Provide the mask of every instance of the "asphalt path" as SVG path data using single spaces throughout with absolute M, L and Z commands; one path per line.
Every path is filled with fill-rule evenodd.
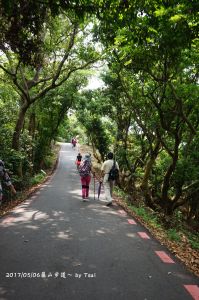
M 163 246 L 151 236 L 143 226 L 129 216 L 118 206 L 108 207 L 102 201 L 94 200 L 94 181 L 91 182 L 90 200 L 84 203 L 81 199 L 81 188 L 79 176 L 74 162 L 77 154 L 77 150 L 73 150 L 70 144 L 62 144 L 58 166 L 53 176 L 31 197 L 0 220 L 0 300 L 12 299 L 17 300 L 52 300 L 60 299 L 75 300 L 183 300 L 199 299 L 198 286 L 198 279 L 185 269 L 183 265 Z M 166 262 L 161 260 L 166 257 Z

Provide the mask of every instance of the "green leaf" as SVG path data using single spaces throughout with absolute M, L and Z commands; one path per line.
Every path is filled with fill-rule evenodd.
M 160 7 L 162 8 L 156 10 L 155 12 L 155 16 L 158 17 L 164 16 L 167 12 L 167 11 L 164 7 Z
M 180 20 L 185 18 L 185 16 L 180 14 L 177 14 L 175 15 L 171 17 L 170 16 L 170 21 L 171 21 L 175 23 L 179 22 Z
M 129 60 L 123 64 L 126 66 L 132 63 L 132 59 Z

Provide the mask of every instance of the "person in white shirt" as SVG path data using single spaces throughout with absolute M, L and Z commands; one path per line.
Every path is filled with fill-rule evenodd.
M 113 156 L 114 157 L 112 152 L 109 152 L 107 156 L 108 159 L 102 164 L 101 171 L 101 176 L 103 176 L 103 182 L 105 194 L 105 197 L 107 202 L 107 206 L 113 205 L 112 204 L 112 193 L 114 184 L 114 180 L 108 180 L 110 171 L 113 166 L 114 162 Z M 119 166 L 117 162 L 115 162 L 116 167 L 119 171 Z

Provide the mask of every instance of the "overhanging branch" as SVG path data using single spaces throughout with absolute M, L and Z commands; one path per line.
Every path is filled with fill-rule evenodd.
M 37 95 L 36 96 L 32 98 L 31 103 L 33 103 L 38 99 L 44 96 L 49 90 L 54 89 L 59 86 L 61 86 L 64 82 L 68 80 L 68 79 L 71 75 L 73 73 L 77 71 L 77 70 L 81 70 L 86 68 L 87 67 L 91 64 L 92 64 L 98 60 L 96 59 L 91 61 L 90 61 L 78 67 L 71 69 L 64 78 L 63 78 L 56 84 L 54 80 L 53 80 L 49 86 L 48 86 Z

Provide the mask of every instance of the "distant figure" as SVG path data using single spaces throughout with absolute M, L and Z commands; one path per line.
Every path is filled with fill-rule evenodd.
M 71 141 L 72 144 L 72 148 L 75 148 L 77 143 L 77 142 L 76 138 L 73 137 Z
M 81 178 L 82 190 L 82 198 L 84 202 L 85 200 L 85 199 L 89 197 L 89 186 L 91 179 L 91 156 L 88 154 L 87 153 L 84 157 L 84 158 L 79 167 L 79 173 Z
M 119 166 L 117 162 L 113 159 L 113 154 L 111 151 L 107 156 L 108 159 L 102 164 L 101 171 L 101 176 L 103 176 L 103 183 L 104 187 L 105 197 L 107 201 L 107 206 L 113 205 L 112 204 L 112 195 L 114 183 L 116 178 L 114 178 L 114 174 L 112 173 L 116 173 L 119 174 Z M 116 172 L 112 172 L 114 168 L 114 171 L 116 168 Z
M 77 168 L 78 170 L 81 163 L 82 157 L 81 153 L 78 153 L 77 157 L 76 158 L 76 162 Z
M 16 194 L 16 191 L 6 170 L 5 167 L 4 163 L 1 159 L 0 162 L 0 205 L 3 197 L 3 194 L 1 181 L 5 182 L 6 186 L 8 186 L 13 194 Z

